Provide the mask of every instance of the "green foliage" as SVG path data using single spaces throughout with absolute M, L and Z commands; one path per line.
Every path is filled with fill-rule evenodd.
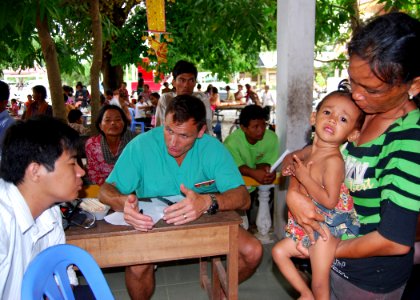
M 166 28 L 174 42 L 168 43 L 168 64 L 159 66 L 161 72 L 168 73 L 177 60 L 184 59 L 194 62 L 202 69 L 217 73 L 224 79 L 236 72 L 253 70 L 257 62 L 258 54 L 263 46 L 267 49 L 274 49 L 276 44 L 276 0 L 238 0 L 226 1 L 212 0 L 202 1 L 184 0 L 173 3 L 166 2 Z M 147 48 L 141 38 L 147 29 L 146 10 L 141 7 L 137 7 L 134 14 L 125 24 L 112 48 L 113 58 L 113 63 L 118 63 L 123 65 L 138 62 L 142 56 L 151 58 L 152 63 L 156 63 L 156 57 L 147 53 Z

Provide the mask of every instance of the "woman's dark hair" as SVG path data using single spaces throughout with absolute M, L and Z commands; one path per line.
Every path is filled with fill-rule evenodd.
M 100 110 L 98 116 L 98 117 L 95 122 L 95 126 L 98 131 L 101 135 L 105 136 L 105 133 L 101 130 L 100 125 L 103 119 L 104 115 L 106 111 L 111 109 L 116 110 L 119 112 L 124 123 L 123 132 L 122 130 L 122 135 L 126 132 L 128 125 L 128 120 L 124 112 L 119 106 L 113 105 L 104 105 Z
M 64 151 L 74 152 L 76 154 L 79 147 L 80 140 L 78 132 L 73 129 L 58 119 L 44 115 L 40 115 L 29 119 L 26 121 L 18 121 L 9 128 L 4 139 L 2 149 L 2 157 L 0 167 L 0 177 L 7 181 L 17 185 L 23 182 L 27 167 L 33 162 L 41 164 L 50 172 L 54 171 L 55 162 L 61 156 Z
M 212 93 L 214 94 L 218 94 L 218 88 L 213 86 L 212 89 Z
M 39 93 L 41 96 L 44 101 L 47 97 L 47 93 L 46 88 L 42 85 L 37 85 L 32 88 L 33 92 Z
M 389 85 L 393 85 L 401 83 L 408 83 L 416 77 L 420 76 L 420 22 L 404 13 L 390 13 L 376 18 L 355 32 L 355 33 L 348 45 L 348 52 L 350 57 L 356 55 L 368 62 L 373 73 L 381 80 Z
M 69 123 L 76 123 L 80 118 L 83 114 L 80 110 L 76 109 L 73 109 L 69 111 L 67 118 Z
M 263 108 L 257 105 L 249 105 L 244 108 L 241 111 L 239 118 L 239 124 L 245 127 L 248 127 L 252 119 L 253 120 L 266 120 L 267 113 L 265 112 Z
M 173 122 L 185 123 L 192 118 L 197 125 L 198 132 L 206 123 L 206 110 L 204 105 L 202 101 L 194 96 L 188 95 L 178 95 L 170 102 L 167 108 L 165 114 L 165 118 L 169 113 L 173 113 Z

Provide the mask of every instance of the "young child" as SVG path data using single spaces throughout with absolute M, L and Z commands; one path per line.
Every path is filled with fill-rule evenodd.
M 336 247 L 342 234 L 357 235 L 359 225 L 355 211 L 353 207 L 353 202 L 344 184 L 345 168 L 339 147 L 346 141 L 350 142 L 356 140 L 364 120 L 364 114 L 356 105 L 348 91 L 334 91 L 326 96 L 319 104 L 316 112 L 313 112 L 310 118 L 311 125 L 316 127 L 311 153 L 302 162 L 297 156 L 293 156 L 294 162 L 290 170 L 292 175 L 288 192 L 286 197 L 292 197 L 294 192 L 304 193 L 318 206 L 319 210 L 325 217 L 324 228 L 328 227 L 331 233 L 327 240 L 318 239 L 316 243 L 311 245 L 309 238 L 302 229 L 295 221 L 289 211 L 289 219 L 286 228 L 286 238 L 277 243 L 272 250 L 273 259 L 285 277 L 300 294 L 300 299 L 329 299 L 329 274 L 331 265 L 333 261 Z M 296 249 L 296 244 L 300 240 L 304 246 L 308 247 L 312 270 L 312 292 L 308 287 L 292 262 L 291 257 L 297 257 L 302 254 Z

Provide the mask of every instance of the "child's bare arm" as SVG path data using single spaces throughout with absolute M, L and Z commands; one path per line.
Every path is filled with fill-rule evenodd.
M 330 210 L 335 207 L 337 203 L 341 185 L 344 179 L 344 164 L 340 156 L 332 156 L 321 163 L 324 165 L 322 177 L 322 185 L 314 180 L 310 175 L 309 169 L 310 169 L 311 162 L 306 166 L 295 156 L 294 158 L 296 162 L 295 167 L 295 171 L 296 177 L 305 188 L 308 194 L 319 203 Z

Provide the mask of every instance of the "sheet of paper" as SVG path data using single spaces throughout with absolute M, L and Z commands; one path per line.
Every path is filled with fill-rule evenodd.
M 155 224 L 162 218 L 164 214 L 163 211 L 168 205 L 156 198 L 150 198 L 151 202 L 139 201 L 138 206 L 139 204 L 139 209 L 143 209 L 143 214 L 150 216 Z M 130 226 L 124 221 L 124 216 L 122 212 L 115 212 L 108 215 L 104 218 L 106 222 L 115 225 L 123 225 Z M 185 198 L 181 195 L 175 195 L 173 196 L 165 196 L 165 198 L 173 202 L 178 202 Z
M 277 168 L 281 163 L 287 154 L 291 153 L 290 152 L 287 148 L 284 152 L 275 163 L 271 166 L 270 170 L 270 174 L 271 173 L 277 169 Z

